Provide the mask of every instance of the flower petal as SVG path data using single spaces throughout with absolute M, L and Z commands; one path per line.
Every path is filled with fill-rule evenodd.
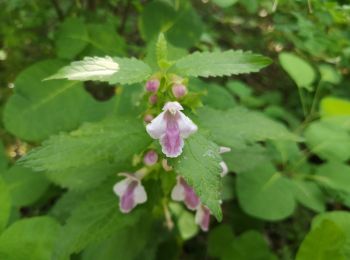
M 130 179 L 126 178 L 122 180 L 123 181 L 118 182 L 114 185 L 113 190 L 116 195 L 120 197 L 124 194 L 127 189 L 128 186 L 130 182 Z
M 185 197 L 185 192 L 184 188 L 181 184 L 179 179 L 180 177 L 177 178 L 177 183 L 172 190 L 171 194 L 171 198 L 175 201 L 183 201 Z
M 164 116 L 166 112 L 165 111 L 161 113 L 155 118 L 146 126 L 146 130 L 150 136 L 154 139 L 159 139 L 165 134 L 166 126 L 166 121 L 164 117 Z
M 147 194 L 145 190 L 143 185 L 140 182 L 135 189 L 134 192 L 134 198 L 136 203 L 139 204 L 143 203 L 147 201 Z
M 125 213 L 129 213 L 136 205 L 137 204 L 135 198 L 135 190 L 136 188 L 139 184 L 139 182 L 135 180 L 131 180 L 128 185 L 127 188 L 123 194 L 120 198 L 120 200 L 119 204 L 121 212 Z
M 205 232 L 209 230 L 210 218 L 210 213 L 209 209 L 205 206 L 204 205 L 200 205 L 197 210 L 195 217 L 195 223 L 199 225 L 203 232 L 204 230 Z
M 178 122 L 179 127 L 181 136 L 184 138 L 186 138 L 190 135 L 198 130 L 198 127 L 193 123 L 191 119 L 186 116 L 186 115 L 179 111 L 178 114 L 179 115 Z
M 219 148 L 219 153 L 221 154 L 226 153 L 231 151 L 231 148 L 222 146 Z
M 175 136 L 173 135 L 165 135 L 160 139 L 160 143 L 162 147 L 162 151 L 167 157 L 174 158 L 179 156 L 182 152 L 183 146 L 184 146 L 184 142 L 180 135 Z

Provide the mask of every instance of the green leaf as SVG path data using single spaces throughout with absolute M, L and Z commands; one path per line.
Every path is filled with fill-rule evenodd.
M 91 80 L 107 82 L 112 85 L 119 83 L 120 84 L 131 84 L 143 81 L 150 75 L 151 69 L 148 65 L 141 61 L 134 58 L 123 58 L 104 56 L 106 57 L 86 57 L 82 60 L 73 62 L 68 66 L 62 68 L 55 74 L 45 79 L 47 80 L 56 79 L 64 79 L 84 81 Z
M 319 64 L 319 69 L 321 76 L 321 81 L 326 82 L 328 82 L 334 84 L 339 84 L 342 78 L 341 74 L 336 70 L 333 66 L 325 64 L 321 64 L 320 66 Z
M 225 252 L 229 246 L 234 240 L 235 239 L 234 235 L 230 226 L 226 224 L 221 224 L 210 231 L 208 238 L 208 247 L 207 249 L 210 256 L 215 257 L 221 258 L 225 253 Z
M 258 141 L 263 141 L 268 139 L 275 140 L 298 140 L 298 137 L 288 131 L 284 125 L 267 117 L 262 113 L 251 111 L 241 107 L 237 107 L 223 112 L 224 111 L 215 110 L 207 107 L 198 111 L 199 117 L 198 119 L 200 127 L 202 127 L 210 130 L 214 141 L 223 146 L 229 146 L 238 149 L 245 148 L 247 143 L 250 143 Z
M 245 212 L 252 216 L 266 220 L 272 221 L 284 219 L 293 213 L 295 206 L 295 202 L 291 185 L 288 179 L 284 178 L 274 167 L 271 163 L 267 162 L 260 165 L 254 169 L 247 172 L 240 173 L 237 178 L 237 183 L 236 185 L 238 198 L 240 205 Z
M 292 180 L 292 184 L 294 195 L 297 201 L 304 206 L 316 212 L 324 212 L 325 210 L 325 198 L 323 194 L 318 185 L 312 182 L 310 182 L 299 180 Z
M 309 125 L 309 127 L 305 130 L 304 134 L 307 144 L 313 153 L 317 154 L 319 156 L 323 159 L 330 160 L 345 161 L 350 158 L 350 136 L 348 132 L 344 129 L 335 124 L 329 122 L 321 121 L 317 121 Z
M 18 207 L 30 205 L 39 199 L 49 187 L 49 183 L 47 179 L 41 174 L 33 171 L 27 168 L 22 167 L 17 165 L 12 167 L 4 173 L 4 180 L 7 182 L 9 191 L 11 195 L 13 205 Z
M 183 1 L 179 2 L 179 6 L 175 7 L 165 2 L 155 1 L 156 2 L 151 2 L 146 5 L 139 20 L 139 29 L 143 37 L 146 41 L 150 41 L 156 38 L 160 32 L 165 34 L 170 43 L 178 47 L 187 48 L 191 47 L 196 44 L 199 40 L 203 30 L 202 22 L 196 12 L 191 6 L 191 2 Z
M 271 63 L 270 59 L 261 55 L 250 53 L 252 52 L 244 52 L 240 50 L 236 51 L 230 50 L 229 51 L 208 53 L 210 52 L 196 52 L 178 60 L 174 66 L 174 70 L 182 76 L 203 77 L 209 77 L 237 75 L 245 73 L 256 72 L 265 67 Z
M 179 231 L 180 235 L 183 240 L 188 240 L 192 238 L 197 234 L 199 230 L 198 226 L 195 222 L 194 215 L 187 210 L 181 205 L 178 203 L 171 203 L 170 202 L 169 207 L 173 216 L 175 216 L 176 224 L 176 225 Z
M 61 186 L 77 189 L 84 189 L 95 186 L 109 175 L 115 172 L 123 166 L 125 161 L 130 161 L 133 155 L 141 152 L 150 144 L 151 140 L 147 134 L 141 120 L 133 118 L 116 117 L 118 118 L 107 118 L 101 122 L 85 124 L 79 129 L 68 134 L 62 134 L 52 137 L 43 143 L 43 145 L 33 150 L 26 156 L 22 158 L 20 162 L 25 166 L 38 171 L 47 171 L 47 176 Z
M 43 82 L 42 79 L 51 74 L 63 65 L 62 61 L 54 60 L 48 60 L 37 63 L 23 71 L 16 79 L 15 84 L 14 95 L 10 98 L 5 107 L 4 114 L 4 123 L 7 130 L 13 134 L 25 140 L 32 141 L 40 141 L 53 134 L 63 131 L 71 130 L 78 127 L 82 122 L 89 121 L 93 121 L 102 118 L 107 112 L 111 104 L 108 102 L 96 102 L 82 87 L 82 85 L 76 82 L 62 81 L 47 81 Z
M 324 117 L 340 116 L 345 115 L 350 115 L 350 102 L 349 100 L 328 96 L 330 97 L 326 97 L 321 100 L 320 108 L 320 112 L 323 118 Z
M 262 235 L 256 231 L 251 230 L 244 233 L 239 237 L 235 239 L 228 249 L 224 253 L 223 257 L 220 259 L 227 260 L 233 259 L 238 260 L 277 260 L 277 257 L 273 254 L 271 252 L 267 245 L 266 241 Z
M 339 228 L 337 224 L 329 220 L 325 220 L 316 228 L 315 228 L 310 232 L 308 234 L 302 243 L 297 253 L 296 260 L 308 260 L 312 259 L 323 260 L 334 259 L 339 260 L 343 260 L 347 259 L 342 251 L 345 243 L 346 237 L 343 231 Z
M 156 44 L 156 53 L 157 61 L 159 68 L 163 68 L 164 66 L 164 64 L 166 64 L 168 59 L 167 58 L 168 51 L 167 48 L 167 43 L 166 41 L 163 33 L 159 34 L 158 40 Z
M 222 216 L 220 203 L 221 197 L 220 190 L 221 192 L 221 179 L 220 175 L 221 169 L 219 165 L 221 159 L 219 155 L 219 147 L 200 134 L 195 134 L 187 140 L 182 155 L 177 159 L 176 159 L 174 164 L 175 170 L 179 175 L 183 176 L 187 183 L 194 188 L 195 193 L 200 197 L 202 203 L 208 207 L 213 215 L 221 222 Z
M 214 3 L 219 6 L 223 8 L 226 8 L 231 6 L 237 3 L 239 1 L 237 0 L 213 0 Z
M 72 59 L 84 49 L 87 45 L 88 34 L 87 29 L 83 21 L 77 18 L 69 18 L 62 23 L 59 28 L 55 36 L 55 43 L 57 55 L 60 58 Z
M 52 260 L 52 249 L 60 230 L 60 226 L 54 219 L 47 217 L 34 217 L 36 218 L 24 219 L 19 221 L 10 226 L 0 237 L 0 258 L 8 260 L 17 260 L 21 259 L 30 260 Z
M 0 142 L 0 173 L 7 168 L 8 163 L 8 159 L 5 151 L 5 148 L 2 142 Z
M 144 211 L 139 208 L 135 209 L 132 213 L 126 214 L 121 213 L 118 207 L 118 200 L 116 196 L 113 192 L 113 183 L 109 181 L 90 193 L 85 199 L 81 201 L 73 211 L 68 219 L 66 224 L 62 229 L 61 235 L 58 237 L 53 259 L 55 260 L 66 259 L 73 253 L 78 253 L 87 246 L 93 243 L 97 243 L 112 236 L 121 230 L 133 226 L 140 221 L 142 216 L 145 217 Z
M 292 53 L 286 53 L 284 52 L 279 55 L 279 60 L 283 68 L 295 82 L 298 87 L 301 88 L 312 89 L 312 84 L 316 78 L 316 74 L 312 66 L 304 60 Z
M 317 174 L 312 176 L 316 181 L 325 186 L 329 188 L 345 192 L 350 192 L 350 185 L 349 187 L 350 179 L 350 166 L 341 163 L 335 162 L 330 162 L 319 166 L 316 173 Z
M 0 234 L 6 226 L 10 216 L 11 204 L 11 198 L 9 190 L 6 183 L 5 182 L 2 177 L 1 175 L 0 178 Z M 0 255 L 1 257 L 1 253 Z

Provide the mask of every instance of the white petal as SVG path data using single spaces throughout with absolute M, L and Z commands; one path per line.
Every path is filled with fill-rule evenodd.
M 220 174 L 222 178 L 223 177 L 224 177 L 226 174 L 227 176 L 228 170 L 229 172 L 227 164 L 223 161 L 221 162 L 220 163 L 221 168 L 222 170 Z
M 183 187 L 180 183 L 178 178 L 178 180 L 177 183 L 172 190 L 171 195 L 172 200 L 177 201 L 183 201 L 185 197 L 185 192 Z
M 195 222 L 197 225 L 201 225 L 202 220 L 204 216 L 204 211 L 202 205 L 199 205 L 196 212 L 195 217 Z
M 164 105 L 163 109 L 164 111 L 168 111 L 172 113 L 173 114 L 174 114 L 178 111 L 183 110 L 183 108 L 179 102 L 175 101 L 173 102 L 168 102 Z
M 116 183 L 113 188 L 114 193 L 120 197 L 124 194 L 129 184 L 130 180 L 131 179 L 125 178 L 127 179 L 124 179 Z
M 143 203 L 147 201 L 147 194 L 142 184 L 140 183 L 135 189 L 134 194 L 134 198 L 136 203 L 139 204 Z
M 223 146 L 219 148 L 219 153 L 221 154 L 226 153 L 231 151 L 231 148 L 227 147 L 223 147 Z
M 178 120 L 179 130 L 180 128 L 180 133 L 183 138 L 186 138 L 193 133 L 197 131 L 197 126 L 193 123 L 191 119 L 186 116 L 186 115 L 179 111 L 180 112 L 178 112 L 180 116 Z
M 167 112 L 162 112 L 155 118 L 146 126 L 146 129 L 149 135 L 154 139 L 158 139 L 162 137 L 165 133 L 166 127 L 166 122 L 164 118 L 164 114 Z

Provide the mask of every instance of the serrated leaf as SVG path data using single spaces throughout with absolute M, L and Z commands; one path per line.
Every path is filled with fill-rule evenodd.
M 60 230 L 60 226 L 54 219 L 47 217 L 34 217 L 36 218 L 25 219 L 18 221 L 5 230 L 0 237 L 0 258 L 8 260 L 17 260 L 21 259 L 30 260 L 47 260 L 52 259 L 52 249 Z
M 11 204 L 11 198 L 7 185 L 3 179 L 1 175 L 0 176 L 0 233 L 1 233 L 7 224 L 8 220 L 10 216 Z
M 134 58 L 123 58 L 104 56 L 106 57 L 86 57 L 82 60 L 73 62 L 68 66 L 64 67 L 55 74 L 45 79 L 47 80 L 54 79 L 64 79 L 86 81 L 91 80 L 107 82 L 110 84 L 131 84 L 143 81 L 150 75 L 151 71 L 150 67 L 143 62 Z
M 70 82 L 65 80 L 49 81 L 44 82 L 41 80 L 52 73 L 65 64 L 61 61 L 57 60 L 47 60 L 34 64 L 20 73 L 15 82 L 14 95 L 10 97 L 5 107 L 4 114 L 4 123 L 7 130 L 13 134 L 25 140 L 34 141 L 40 141 L 53 134 L 56 134 L 61 131 L 69 131 L 75 129 L 82 123 L 86 121 L 93 121 L 102 118 L 108 111 L 113 103 L 107 102 L 97 102 L 83 89 L 82 84 L 75 82 Z
M 42 146 L 30 151 L 29 154 L 21 159 L 20 163 L 35 170 L 48 172 L 48 177 L 59 185 L 76 189 L 85 189 L 94 186 L 121 167 L 125 161 L 130 160 L 132 156 L 140 152 L 148 146 L 151 141 L 145 130 L 144 126 L 140 120 L 132 118 L 116 117 L 118 118 L 107 118 L 101 122 L 85 124 L 79 129 L 68 134 L 62 134 L 54 136 L 44 142 Z M 56 175 L 51 178 L 54 173 Z
M 13 205 L 18 207 L 30 205 L 40 198 L 43 193 L 48 189 L 49 185 L 49 181 L 41 173 L 34 172 L 30 169 L 15 165 L 5 172 L 3 176 L 8 186 L 9 191 L 11 195 Z
M 229 146 L 236 149 L 245 148 L 247 143 L 250 143 L 258 141 L 263 141 L 268 139 L 275 140 L 292 140 L 297 141 L 299 138 L 287 130 L 285 126 L 280 123 L 269 118 L 263 114 L 258 112 L 248 110 L 242 107 L 238 107 L 225 111 L 220 111 L 206 107 L 198 111 L 199 126 L 210 130 L 214 141 L 223 146 Z
M 238 198 L 240 205 L 245 212 L 252 216 L 266 220 L 273 221 L 283 219 L 289 216 L 293 213 L 295 206 L 295 202 L 291 185 L 288 180 L 279 173 L 271 163 L 266 162 L 249 171 L 241 173 L 238 176 L 236 185 Z
M 77 206 L 71 214 L 62 230 L 61 236 L 58 238 L 54 253 L 53 259 L 56 260 L 66 259 L 73 253 L 77 253 L 92 243 L 96 243 L 111 236 L 120 230 L 134 225 L 140 220 L 144 213 L 141 208 L 135 209 L 131 214 L 125 214 L 121 213 L 118 207 L 118 200 L 112 189 L 113 183 L 108 181 L 108 182 L 102 185 L 91 193 L 82 201 Z
M 204 53 L 196 52 L 184 57 L 177 61 L 174 66 L 174 70 L 182 76 L 203 77 L 210 77 L 225 76 L 236 75 L 244 73 L 256 72 L 263 68 L 271 63 L 270 59 L 261 55 L 250 53 L 252 52 L 244 52 L 240 50 L 236 51 L 230 50 L 229 51 L 219 52 L 202 52 Z
M 202 203 L 208 207 L 213 215 L 221 222 L 222 216 L 220 203 L 221 197 L 221 177 L 220 175 L 221 169 L 219 165 L 221 159 L 219 155 L 219 147 L 200 134 L 196 134 L 188 139 L 185 145 L 183 153 L 175 162 L 174 166 L 177 173 L 183 177 L 189 185 L 193 187 L 196 193 L 200 198 Z

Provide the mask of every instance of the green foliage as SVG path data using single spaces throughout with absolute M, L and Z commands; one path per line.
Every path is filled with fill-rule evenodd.
M 266 162 L 247 172 L 239 174 L 237 180 L 237 193 L 240 204 L 244 211 L 253 216 L 271 221 L 283 219 L 291 215 L 295 208 L 295 201 L 293 195 L 293 190 L 289 180 L 285 178 L 270 164 Z
M 236 107 L 236 108 L 228 110 L 224 112 L 208 108 L 204 108 L 199 111 L 199 124 L 203 127 L 210 130 L 214 141 L 221 145 L 239 148 L 244 148 L 246 144 L 258 141 L 263 141 L 267 139 L 280 140 L 297 140 L 298 138 L 287 130 L 286 127 L 279 123 L 270 119 L 261 113 L 250 111 L 241 107 Z
M 307 63 L 307 62 L 295 55 L 291 53 L 281 53 L 279 56 L 279 60 L 283 68 L 295 82 L 298 87 L 301 88 L 312 89 L 312 84 L 316 78 L 316 74 L 312 66 Z
M 41 141 L 53 134 L 63 131 L 68 131 L 77 128 L 82 122 L 89 121 L 94 121 L 102 118 L 111 107 L 109 103 L 100 103 L 96 101 L 83 90 L 81 84 L 75 82 L 65 81 L 41 81 L 46 77 L 51 74 L 64 64 L 60 61 L 56 60 L 48 60 L 33 65 L 21 73 L 17 78 L 15 82 L 15 93 L 6 105 L 4 113 L 4 123 L 7 130 L 25 140 L 32 141 Z
M 33 203 L 40 198 L 49 187 L 49 183 L 45 176 L 39 173 L 35 172 L 30 169 L 19 166 L 14 166 L 4 173 L 3 177 L 7 184 L 12 200 L 12 205 L 20 207 L 29 205 Z
M 270 59 L 266 57 L 248 52 L 244 52 L 239 50 L 235 51 L 230 50 L 230 51 L 207 53 L 201 53 L 197 52 L 180 59 L 176 62 L 174 70 L 183 75 L 193 77 L 210 77 L 227 76 L 240 74 L 245 73 L 256 72 L 263 68 L 271 63 Z
M 5 182 L 1 176 L 0 177 L 0 232 L 6 227 L 8 220 L 10 216 L 11 204 L 11 198 L 9 190 L 6 183 Z
M 192 186 L 204 205 L 208 207 L 213 215 L 220 221 L 222 218 L 222 214 L 220 204 L 220 192 L 221 188 L 220 171 L 219 163 L 221 159 L 219 155 L 219 147 L 200 134 L 196 134 L 188 140 L 184 149 L 182 157 L 176 160 L 174 166 L 177 173 L 184 177 L 187 183 Z
M 131 84 L 140 82 L 146 79 L 149 75 L 151 71 L 148 65 L 134 58 L 112 58 L 107 56 L 103 58 L 93 57 L 86 57 L 81 61 L 72 62 L 69 66 L 64 67 L 55 74 L 46 79 L 62 79 L 64 78 L 72 80 L 79 80 L 83 81 L 92 80 L 107 82 L 112 85 L 117 83 L 122 84 Z
M 95 186 L 103 180 L 109 175 L 116 172 L 118 168 L 120 169 L 124 162 L 129 161 L 132 155 L 145 149 L 150 142 L 142 124 L 133 118 L 116 117 L 118 118 L 108 118 L 100 122 L 87 124 L 69 134 L 62 134 L 52 137 L 43 143 L 43 146 L 33 150 L 21 161 L 24 166 L 33 168 L 38 171 L 47 171 L 48 177 L 60 186 L 76 189 L 85 189 L 89 187 Z
M 2 259 L 15 260 L 21 259 L 36 260 L 47 260 L 52 259 L 52 249 L 60 231 L 60 226 L 54 219 L 47 217 L 36 217 L 34 218 L 20 220 L 12 225 L 1 234 L 0 239 L 0 256 Z

